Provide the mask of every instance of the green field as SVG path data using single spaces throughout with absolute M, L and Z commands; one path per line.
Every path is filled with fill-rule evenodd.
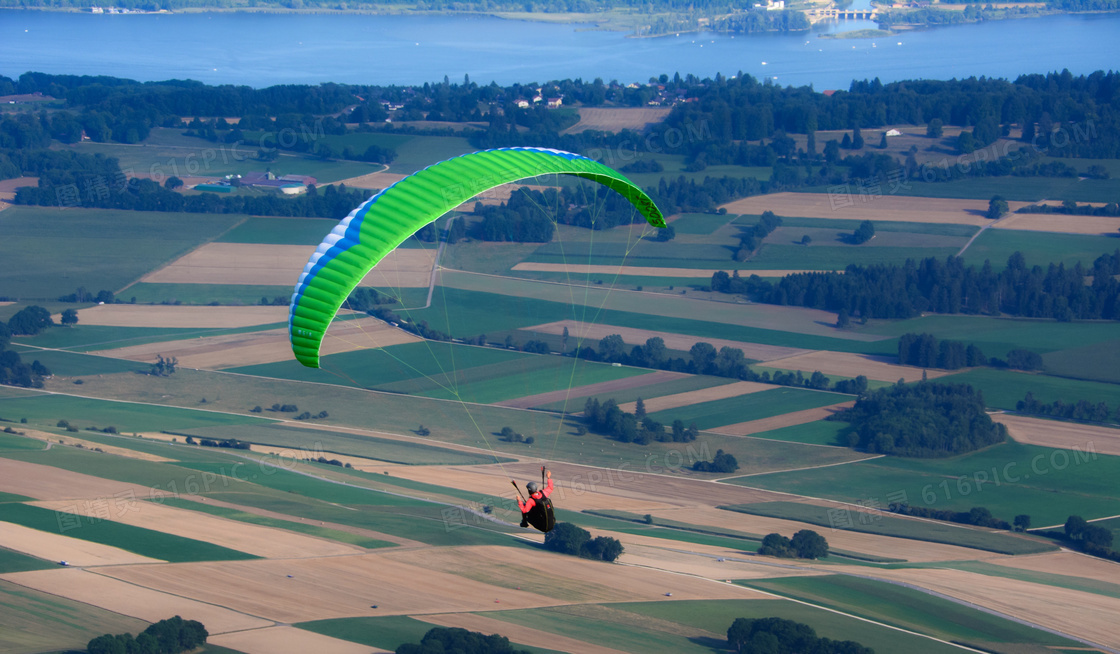
M 612 398 L 619 404 L 634 402 L 639 398 L 648 399 L 725 385 L 736 381 L 732 379 L 702 375 L 688 375 L 687 377 L 611 392 L 607 394 L 587 396 L 577 396 L 578 389 L 573 387 L 573 398 L 540 405 L 534 408 L 546 410 L 576 412 L 582 411 L 587 400 L 594 396 L 602 402 Z
M 883 221 L 873 221 L 877 236 L 873 243 L 889 233 L 899 232 L 909 234 L 908 239 L 916 239 L 918 235 L 926 235 L 944 237 L 954 237 L 953 244 L 960 238 L 961 245 L 979 229 L 975 226 L 943 223 L 926 223 Z M 857 229 L 863 221 L 822 218 L 789 217 L 783 216 L 781 230 L 787 230 L 795 234 L 803 233 L 799 228 L 814 228 L 829 231 L 849 234 Z M 742 215 L 734 221 L 734 225 L 752 225 L 758 222 L 760 216 Z M 935 244 L 950 245 L 950 242 L 937 239 L 928 241 L 922 240 L 916 242 L 920 244 Z
M 1043 357 L 1044 369 L 1052 375 L 1120 384 L 1120 339 L 1095 344 L 1084 344 L 1084 341 L 1075 341 L 1079 347 L 1047 353 Z
M 1069 269 L 1080 262 L 1087 268 L 1091 268 L 1093 261 L 1102 255 L 1116 250 L 1120 243 L 1114 236 L 1099 236 L 999 229 L 989 229 L 980 234 L 964 253 L 963 259 L 966 265 L 981 266 L 987 260 L 997 272 L 1004 269 L 1010 256 L 1016 252 L 1023 253 L 1028 266 L 1040 265 L 1045 269 L 1048 265 L 1062 263 Z
M 986 406 L 1014 411 L 1017 402 L 1024 399 L 1025 395 L 1030 391 L 1039 402 L 1050 403 L 1059 399 L 1070 404 L 1083 399 L 1091 403 L 1106 402 L 1111 407 L 1116 406 L 1119 391 L 1115 384 L 1087 381 L 1014 371 L 985 368 L 972 370 L 939 378 L 943 383 L 967 383 L 983 393 Z
M 315 176 L 321 185 L 376 171 L 382 166 L 358 161 L 325 161 L 319 158 L 284 152 L 274 162 L 263 162 L 255 159 L 260 133 L 246 132 L 244 141 L 238 145 L 209 142 L 201 138 L 182 136 L 182 129 L 155 129 L 143 146 L 85 142 L 73 147 L 80 152 L 118 158 L 121 170 L 148 175 L 160 181 L 171 176 L 193 176 L 218 178 L 230 174 L 242 174 L 269 169 L 278 175 L 294 174 Z M 276 140 L 270 140 L 265 145 L 274 145 Z
M 232 520 L 306 534 L 320 538 L 346 543 L 369 549 L 373 549 L 396 546 L 394 543 L 368 538 L 357 534 L 291 520 L 286 520 L 254 514 L 227 507 L 223 507 L 177 498 L 166 498 L 161 503 L 166 505 L 209 514 Z
M 670 424 L 678 418 L 687 425 L 694 423 L 701 429 L 707 429 L 775 416 L 796 411 L 830 405 L 849 400 L 851 396 L 789 387 L 777 387 L 773 389 L 736 397 L 717 400 L 651 413 L 650 417 L 664 424 Z
M 94 519 L 68 511 L 56 511 L 24 504 L 7 503 L 0 505 L 0 520 L 47 532 L 115 547 L 148 557 L 174 562 L 256 559 L 256 556 L 206 542 L 133 526 L 105 519 Z M 121 510 L 143 510 L 142 506 L 133 506 Z M 74 511 L 82 511 L 76 501 Z M 113 505 L 107 504 L 110 514 L 114 509 Z
M 4 279 L 4 294 L 28 299 L 39 298 L 54 299 L 83 287 L 95 293 L 103 289 L 116 292 L 153 269 L 178 257 L 209 239 L 215 238 L 242 220 L 244 216 L 70 208 L 62 210 L 55 208 L 14 206 L 0 213 L 0 230 L 6 237 L 0 241 L 0 278 Z
M 833 529 L 843 529 L 865 533 L 946 544 L 1012 555 L 1030 554 L 1056 550 L 1056 546 L 1046 542 L 978 529 L 961 527 L 952 523 L 921 521 L 879 514 L 866 515 L 845 513 L 831 513 L 825 506 L 780 501 L 750 504 L 730 505 L 719 508 L 737 512 L 803 522 Z
M 317 246 L 338 222 L 330 219 L 314 218 L 252 217 L 223 235 L 218 241 L 229 243 L 299 245 Z
M 177 433 L 188 434 L 198 437 L 217 439 L 234 438 L 241 441 L 287 447 L 302 451 L 317 452 L 329 459 L 332 453 L 343 453 L 383 461 L 407 465 L 454 465 L 491 464 L 496 459 L 492 456 L 445 448 L 413 441 L 392 440 L 323 429 L 296 428 L 283 425 L 239 425 L 235 426 L 207 427 L 181 430 Z
M 846 433 L 849 427 L 845 422 L 820 420 L 812 422 L 753 434 L 749 438 L 755 438 L 809 444 L 847 447 Z
M 21 359 L 27 362 L 38 361 L 49 369 L 52 374 L 64 377 L 76 377 L 117 373 L 131 373 L 149 370 L 150 366 L 144 363 L 74 352 L 41 350 L 16 346 L 10 349 L 20 353 Z M 74 392 L 80 392 L 81 388 L 75 385 Z
M 40 395 L 32 397 L 14 397 L 0 400 L 0 411 L 10 415 L 28 419 L 30 423 L 53 427 L 62 418 L 83 429 L 91 426 L 102 428 L 113 426 L 122 432 L 154 431 L 220 425 L 264 423 L 269 422 L 262 418 L 139 403 L 121 402 L 57 395 Z M 82 386 L 74 386 L 75 391 L 80 391 Z
M 389 167 L 389 173 L 410 174 L 426 167 L 459 155 L 475 151 L 475 147 L 470 145 L 465 137 L 446 137 L 399 135 L 375 133 L 368 136 L 382 138 L 390 137 L 407 139 L 390 146 L 397 150 L 397 157 Z M 342 138 L 351 139 L 358 135 L 348 135 Z
M 608 605 L 560 607 L 515 611 L 487 612 L 491 617 L 620 650 L 639 654 L 667 652 L 710 654 L 716 647 L 718 652 L 726 646 L 726 632 L 736 618 L 780 617 L 808 624 L 816 630 L 818 636 L 839 640 L 853 640 L 881 652 L 909 651 L 934 654 L 960 652 L 957 648 L 816 608 L 783 600 L 675 600 L 644 602 L 614 603 Z M 695 632 L 697 628 L 706 634 L 686 637 L 682 633 Z M 692 628 L 684 631 L 681 625 Z
M 295 624 L 296 627 L 328 636 L 386 650 L 394 651 L 404 643 L 419 643 L 425 634 L 436 625 L 406 616 L 386 616 L 384 617 L 361 617 L 320 620 Z M 510 643 L 518 650 L 527 650 L 533 654 L 552 654 L 556 651 L 515 642 Z
M 0 432 L 0 451 L 14 451 L 43 450 L 46 444 L 41 441 L 13 434 Z M 6 499 L 9 497 L 15 498 L 14 494 L 0 493 L 0 502 L 15 501 L 14 499 Z M 19 425 L 9 427 L 19 433 Z M 0 415 L 5 421 L 10 421 L 12 418 L 5 418 Z M 0 403 L 0 411 L 5 404 Z
M 672 222 L 675 232 L 679 235 L 710 235 L 734 221 L 736 217 L 729 215 L 725 215 L 705 213 L 684 213 L 677 216 Z
M 169 340 L 179 337 L 186 338 L 216 332 L 221 333 L 221 330 L 204 330 L 180 328 L 156 328 L 85 325 L 80 324 L 72 326 L 47 329 L 34 336 L 19 336 L 15 338 L 14 343 L 44 348 L 70 349 L 80 351 L 96 350 Z
M 958 603 L 913 589 L 881 581 L 844 575 L 809 576 L 739 582 L 745 586 L 808 602 L 904 629 L 963 644 L 984 647 L 996 643 L 1019 643 L 1046 646 L 1077 646 L 1076 642 L 962 605 Z
M 0 649 L 7 653 L 24 654 L 41 652 L 83 651 L 89 640 L 105 633 L 138 633 L 148 626 L 148 622 L 54 595 L 30 589 L 5 580 L 0 580 Z
M 1005 358 L 1010 349 L 1023 348 L 1044 354 L 1063 349 L 1071 344 L 1084 345 L 1102 344 L 1117 339 L 1117 323 L 1113 321 L 1089 321 L 1061 322 L 1050 320 L 979 316 L 934 314 L 905 320 L 893 321 L 872 321 L 866 326 L 854 326 L 855 331 L 895 338 L 907 333 L 930 333 L 938 338 L 976 344 L 990 357 Z
M 0 574 L 21 572 L 35 570 L 51 569 L 58 567 L 58 563 L 44 560 L 15 551 L 0 547 Z
M 608 364 L 591 362 L 580 359 L 569 359 L 552 356 L 538 355 L 536 361 L 528 360 L 519 361 L 512 365 L 496 364 L 481 366 L 459 371 L 454 375 L 454 383 L 449 385 L 439 384 L 424 384 L 427 388 L 418 389 L 418 394 L 428 397 L 483 403 L 494 403 L 522 397 L 647 374 L 648 369 L 629 367 L 614 367 Z M 385 388 L 390 391 L 409 392 L 398 384 Z
M 1034 525 L 1062 524 L 1070 514 L 1079 514 L 1089 519 L 1120 514 L 1120 501 L 1114 481 L 1120 473 L 1120 457 L 1098 454 L 1090 450 L 1079 452 L 1025 445 L 1010 441 L 978 452 L 945 459 L 910 459 L 887 457 L 821 469 L 753 476 L 742 481 L 743 485 L 855 503 L 873 501 L 884 508 L 892 501 L 906 502 L 913 506 L 966 511 L 978 506 L 988 507 L 995 517 L 1010 522 L 1017 514 L 1030 514 Z

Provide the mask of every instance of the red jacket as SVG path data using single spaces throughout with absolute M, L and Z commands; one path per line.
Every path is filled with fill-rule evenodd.
M 543 498 L 548 498 L 554 490 L 554 486 L 551 477 L 548 478 L 546 488 L 531 495 L 528 500 L 524 501 L 518 496 L 517 500 L 519 507 L 522 513 L 528 513 L 536 504 L 536 500 Z

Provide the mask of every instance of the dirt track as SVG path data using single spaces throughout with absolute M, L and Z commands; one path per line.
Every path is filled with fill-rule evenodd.
M 786 192 L 750 197 L 723 205 L 729 213 L 755 215 L 769 210 L 780 216 L 832 219 L 956 224 L 982 226 L 991 222 L 986 217 L 987 200 L 974 200 L 912 197 L 886 194 L 888 189 L 884 186 L 882 196 L 868 198 L 862 202 L 857 191 L 851 198 L 852 202 L 849 206 L 844 196 L 832 197 L 826 193 L 794 193 Z M 1008 201 L 1010 210 L 1014 211 L 1031 203 Z
M 208 243 L 179 258 L 170 264 L 143 277 L 141 281 L 149 283 L 220 284 L 269 285 L 294 287 L 308 259 L 315 250 L 315 246 L 218 243 Z M 435 254 L 434 249 L 409 248 L 392 250 L 362 281 L 360 285 L 386 288 L 424 287 L 428 285 Z
M 620 335 L 628 345 L 641 345 L 651 338 L 658 337 L 663 339 L 667 348 L 686 352 L 695 344 L 702 341 L 713 345 L 717 350 L 725 346 L 742 350 L 745 357 L 760 361 L 768 361 L 808 353 L 808 350 L 787 347 L 766 345 L 721 339 L 703 338 L 692 336 L 615 326 L 565 320 L 531 327 L 524 330 L 560 335 L 567 327 L 572 338 L 580 338 L 598 341 L 607 336 L 615 334 Z
M 1092 452 L 1111 455 L 1120 455 L 1120 429 L 1115 428 L 1066 422 L 1008 414 L 992 414 L 992 420 L 1005 425 L 1010 436 L 1020 443 L 1065 449 L 1076 449 L 1087 453 Z
M 899 365 L 886 357 L 849 353 L 826 351 L 818 351 L 781 359 L 768 361 L 766 365 L 770 367 L 808 372 L 819 371 L 827 375 L 836 375 L 848 377 L 863 375 L 872 380 L 894 382 L 901 378 L 908 383 L 922 379 L 924 373 L 929 380 L 949 374 L 950 371 L 933 370 Z

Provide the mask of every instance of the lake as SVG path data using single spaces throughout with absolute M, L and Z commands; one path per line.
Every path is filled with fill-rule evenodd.
M 813 33 L 748 35 L 686 34 L 640 39 L 578 25 L 514 21 L 478 16 L 409 16 L 212 13 L 149 15 L 101 15 L 0 9 L 0 73 L 13 78 L 26 71 L 124 77 L 145 81 L 189 78 L 212 84 L 246 84 L 256 88 L 285 83 L 415 84 L 442 80 L 445 75 L 458 82 L 467 74 L 477 83 L 523 83 L 575 78 L 645 82 L 656 74 L 734 75 L 740 71 L 784 85 L 813 85 L 816 89 L 847 88 L 852 79 L 879 77 L 883 82 L 917 78 L 940 79 L 983 75 L 1008 78 L 1069 68 L 1075 75 L 1113 67 L 1120 59 L 1120 14 L 1062 15 L 944 27 L 873 39 L 827 39 Z M 828 32 L 875 26 L 864 20 L 825 27 Z

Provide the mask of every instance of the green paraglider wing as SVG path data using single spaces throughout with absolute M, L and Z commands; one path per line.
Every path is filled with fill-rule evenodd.
M 564 151 L 536 148 L 507 148 L 472 153 L 438 163 L 398 181 L 359 206 L 337 225 L 319 246 L 305 267 L 295 288 L 290 305 L 289 333 L 294 355 L 305 366 L 319 368 L 319 349 L 329 324 L 348 295 L 379 261 L 419 229 L 473 197 L 497 186 L 530 177 L 552 174 L 573 175 L 600 183 L 619 193 L 634 205 L 652 226 L 663 228 L 667 225 L 661 212 L 645 193 L 616 171 L 591 159 Z

